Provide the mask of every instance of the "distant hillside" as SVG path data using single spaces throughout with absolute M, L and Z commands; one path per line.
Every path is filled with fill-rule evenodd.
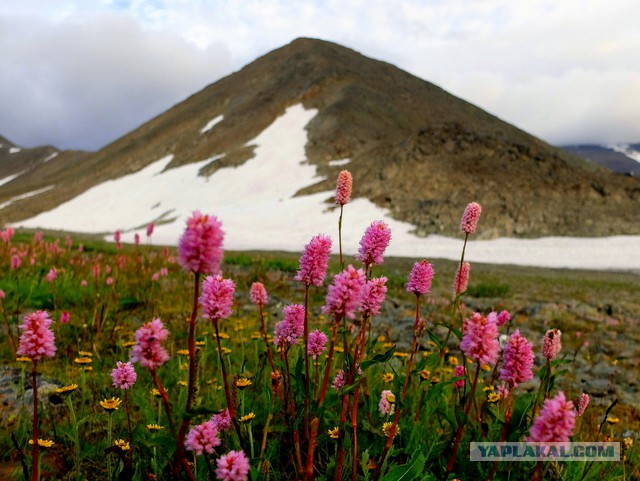
M 634 144 L 627 144 L 615 146 L 608 146 L 592 144 L 582 145 L 563 146 L 562 148 L 571 153 L 592 161 L 609 169 L 617 173 L 629 175 L 640 176 L 640 143 Z
M 640 179 L 615 175 L 597 164 L 550 145 L 431 84 L 389 64 L 365 57 L 350 49 L 321 40 L 302 38 L 267 54 L 238 71 L 200 91 L 95 153 L 65 153 L 43 162 L 49 147 L 11 154 L 0 153 L 0 179 L 25 171 L 0 189 L 0 204 L 13 202 L 0 210 L 0 222 L 13 222 L 35 216 L 79 195 L 93 186 L 132 173 L 169 154 L 174 155 L 167 169 L 210 159 L 199 171 L 200 176 L 210 176 L 210 189 L 223 189 L 216 172 L 242 165 L 255 156 L 255 146 L 250 143 L 290 106 L 298 104 L 318 112 L 307 125 L 306 155 L 308 163 L 317 170 L 317 182 L 299 186 L 298 197 L 334 189 L 337 173 L 347 164 L 354 176 L 354 197 L 367 198 L 396 219 L 414 224 L 416 235 L 440 234 L 456 236 L 461 209 L 472 199 L 484 205 L 483 221 L 487 228 L 478 233 L 484 237 L 565 235 L 596 236 L 615 234 L 640 234 Z M 34 192 L 40 193 L 17 201 L 21 195 Z M 18 154 L 40 160 L 19 160 Z

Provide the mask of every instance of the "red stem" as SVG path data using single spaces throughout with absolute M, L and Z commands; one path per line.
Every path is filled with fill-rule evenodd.
M 37 387 L 37 360 L 32 360 L 33 365 L 32 372 L 32 381 L 33 403 L 33 422 L 32 426 L 33 432 L 32 466 L 32 481 L 39 481 L 39 463 L 38 459 L 39 455 L 38 434 L 38 410 Z

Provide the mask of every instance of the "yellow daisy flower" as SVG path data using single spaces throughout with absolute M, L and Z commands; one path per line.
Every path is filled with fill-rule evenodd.
M 387 383 L 392 382 L 394 378 L 394 374 L 390 372 L 386 373 L 383 373 L 382 376 L 382 381 Z
M 487 399 L 488 402 L 493 403 L 498 402 L 502 397 L 501 393 L 497 392 L 492 392 L 488 394 Z
M 102 401 L 100 401 L 100 405 L 108 412 L 113 412 L 113 411 L 118 409 L 119 405 L 121 404 L 121 400 L 118 398 L 113 397 L 110 399 L 106 399 Z
M 393 428 L 393 422 L 385 422 L 384 424 L 383 422 L 382 430 L 385 436 L 389 437 L 391 435 Z M 394 437 L 399 434 L 400 430 L 399 426 L 395 426 L 395 431 L 393 437 Z
M 59 388 L 54 391 L 57 394 L 66 394 L 78 388 L 78 384 L 73 384 L 65 386 Z
M 50 440 L 38 439 L 37 442 L 39 447 L 45 448 L 49 448 L 55 445 L 54 441 Z M 28 443 L 29 445 L 33 445 L 33 439 L 29 439 Z
M 164 429 L 164 427 L 157 424 L 149 424 L 145 427 L 151 432 L 158 432 L 163 429 Z
M 245 378 L 241 378 L 236 380 L 235 385 L 238 389 L 243 389 L 251 385 L 252 383 L 249 379 Z
M 120 447 L 119 448 L 123 451 L 128 451 L 131 449 L 129 443 L 126 441 L 122 439 L 118 439 L 114 441 L 114 446 Z
M 90 364 L 92 361 L 93 360 L 89 357 L 79 357 L 74 359 L 74 363 L 83 365 Z
M 240 417 L 239 421 L 243 423 L 251 422 L 255 417 L 255 413 L 251 412 L 246 415 Z
M 339 426 L 338 428 L 337 426 L 332 429 L 329 429 L 327 432 L 330 438 L 334 439 L 338 439 L 340 434 Z

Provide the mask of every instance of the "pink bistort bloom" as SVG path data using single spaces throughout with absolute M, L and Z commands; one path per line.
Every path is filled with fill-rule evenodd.
M 223 255 L 223 251 L 222 247 L 224 236 L 221 224 L 215 216 L 203 215 L 196 210 L 188 220 L 186 228 L 180 239 L 178 249 L 179 261 L 184 270 L 196 273 L 210 274 L 218 272 Z
M 463 214 L 461 221 L 460 227 L 461 231 L 468 235 L 474 233 L 476 229 L 482 210 L 481 205 L 476 202 L 472 202 L 467 205 Z
M 382 390 L 381 396 L 378 407 L 379 411 L 382 415 L 390 415 L 394 414 L 395 410 L 395 396 L 391 390 Z
M 285 348 L 298 343 L 298 339 L 303 336 L 304 328 L 304 321 L 305 311 L 304 306 L 297 304 L 290 304 L 283 309 L 283 320 L 276 325 L 274 335 L 274 343 L 279 346 Z
M 221 441 L 218 436 L 218 429 L 212 420 L 208 420 L 192 428 L 187 435 L 185 442 L 186 450 L 193 451 L 198 455 L 202 455 L 204 453 L 212 454 L 215 447 L 220 445 Z
M 339 174 L 337 182 L 336 192 L 335 197 L 335 203 L 341 205 L 347 204 L 350 200 L 352 189 L 352 177 L 351 173 L 347 170 L 342 170 Z
M 465 367 L 461 365 L 457 365 L 454 370 L 454 375 L 455 377 L 464 376 L 466 375 L 466 369 Z M 461 379 L 454 382 L 454 386 L 458 389 L 462 388 L 463 387 L 465 383 L 465 379 Z
M 498 339 L 498 331 L 496 322 L 476 312 L 470 319 L 463 320 L 463 337 L 460 346 L 466 357 L 472 359 L 482 365 L 485 364 L 491 365 L 496 364 L 500 350 L 500 345 Z
M 356 255 L 356 259 L 367 266 L 381 264 L 384 260 L 383 256 L 391 238 L 391 232 L 387 224 L 382 221 L 374 221 L 366 230 L 360 242 L 360 246 Z
M 229 411 L 227 408 L 212 416 L 211 420 L 214 424 L 219 432 L 224 432 L 228 430 L 232 427 L 232 422 Z
M 299 268 L 294 279 L 300 281 L 308 286 L 313 285 L 317 287 L 321 286 L 325 277 L 327 268 L 332 245 L 331 237 L 320 234 L 313 237 L 309 243 L 305 247 L 304 252 L 299 261 Z
M 510 313 L 506 310 L 504 310 L 497 314 L 496 321 L 498 326 L 500 327 L 507 323 L 510 319 L 511 318 Z
M 114 234 L 114 241 L 117 243 L 115 244 L 120 244 L 121 238 L 121 233 L 118 229 Z
M 383 276 L 378 278 L 374 278 L 367 280 L 364 288 L 361 309 L 364 317 L 372 317 L 378 314 L 385 299 L 387 291 L 386 283 L 388 279 Z
M 561 349 L 561 331 L 558 329 L 549 329 L 546 333 L 543 339 L 542 351 L 543 355 L 549 362 L 553 360 L 557 356 Z
M 235 285 L 233 281 L 229 279 L 224 279 L 220 273 L 215 276 L 207 276 L 202 283 L 202 292 L 199 301 L 203 311 L 203 317 L 209 319 L 216 321 L 227 318 L 232 314 L 233 298 L 235 289 Z
M 55 268 L 51 268 L 45 277 L 45 280 L 50 283 L 54 281 L 57 277 L 57 271 Z
M 339 369 L 336 373 L 336 374 L 332 382 L 332 387 L 337 391 L 339 390 L 345 385 L 346 381 L 346 374 L 344 370 L 343 369 Z
M 23 331 L 19 340 L 18 355 L 28 357 L 33 361 L 37 361 L 44 357 L 54 357 L 56 350 L 54 334 L 50 327 L 53 322 L 46 311 L 37 311 L 24 317 L 22 324 L 18 327 Z
M 130 358 L 132 362 L 139 362 L 142 366 L 150 369 L 154 369 L 162 365 L 169 359 L 169 355 L 165 348 L 160 344 L 167 339 L 169 333 L 159 318 L 154 318 L 152 321 L 141 326 L 135 333 L 135 344 L 132 349 Z
M 415 263 L 410 273 L 406 289 L 406 291 L 414 294 L 417 296 L 428 294 L 431 289 L 432 282 L 435 272 L 432 264 L 425 260 Z
M 134 242 L 136 246 L 139 246 L 140 242 L 140 237 L 139 233 L 135 233 L 134 236 Z
M 589 405 L 590 399 L 589 395 L 586 393 L 582 393 L 578 402 L 577 409 L 577 416 L 581 416 Z
M 155 227 L 153 222 L 149 223 L 146 229 L 146 236 L 150 238 L 154 231 L 154 227 Z
M 504 348 L 503 359 L 503 365 L 500 371 L 500 379 L 507 382 L 510 388 L 514 388 L 519 384 L 530 380 L 534 377 L 532 369 L 535 357 L 533 352 L 532 345 L 525 337 L 520 334 L 519 330 L 516 330 L 510 337 Z
M 320 330 L 316 329 L 309 334 L 307 349 L 307 353 L 315 360 L 326 350 L 326 345 L 328 338 L 326 334 Z
M 567 442 L 573 434 L 575 426 L 576 411 L 571 401 L 567 401 L 563 392 L 559 392 L 554 398 L 545 400 L 543 406 L 530 429 L 530 436 L 524 439 L 528 442 Z
M 467 289 L 471 266 L 469 262 L 464 262 L 459 265 L 456 271 L 453 287 L 454 293 L 455 295 L 459 295 L 465 292 Z
M 326 314 L 333 314 L 339 317 L 344 316 L 351 318 L 355 318 L 355 313 L 362 301 L 363 291 L 366 281 L 365 272 L 361 269 L 356 269 L 350 264 L 345 270 L 333 276 L 333 282 L 329 287 L 324 306 L 321 311 Z
M 268 300 L 267 292 L 265 286 L 260 282 L 255 282 L 251 285 L 250 292 L 250 298 L 253 303 L 261 307 L 267 304 Z
M 21 258 L 17 255 L 12 255 L 10 260 L 10 264 L 11 270 L 15 270 L 19 268 L 22 263 L 22 262 Z
M 63 311 L 60 316 L 60 322 L 63 324 L 68 324 L 68 323 L 70 319 L 70 315 L 69 311 Z
M 216 477 L 222 481 L 247 481 L 250 468 L 249 462 L 243 451 L 234 451 L 232 450 L 218 459 L 216 465 Z
M 134 385 L 137 379 L 137 375 L 135 370 L 131 362 L 122 362 L 118 361 L 115 368 L 111 371 L 113 386 L 124 390 L 128 389 Z

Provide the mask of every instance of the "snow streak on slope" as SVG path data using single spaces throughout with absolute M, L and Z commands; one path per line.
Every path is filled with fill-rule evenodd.
M 183 231 L 186 220 L 194 210 L 215 215 L 221 220 L 226 233 L 225 248 L 233 250 L 283 250 L 300 252 L 313 235 L 321 233 L 334 237 L 334 252 L 337 252 L 337 228 L 338 210 L 326 201 L 332 198 L 333 191 L 304 196 L 294 196 L 301 189 L 319 181 L 315 167 L 306 163 L 305 150 L 307 139 L 305 127 L 317 112 L 297 105 L 290 108 L 248 144 L 255 145 L 255 156 L 239 167 L 219 169 L 208 178 L 197 175 L 200 169 L 220 157 L 165 170 L 173 156 L 164 157 L 136 173 L 98 185 L 59 207 L 17 224 L 22 227 L 55 229 L 104 234 L 111 240 L 114 230 L 121 230 L 125 241 L 132 242 L 136 229 L 142 233 L 149 222 L 157 222 L 152 241 L 158 244 L 176 244 Z M 596 239 L 547 238 L 536 240 L 499 239 L 487 241 L 473 241 L 467 246 L 466 258 L 473 262 L 506 263 L 543 266 L 606 269 L 640 269 L 640 256 L 636 253 L 640 237 L 613 237 Z M 459 259 L 463 241 L 436 236 L 419 238 L 411 234 L 413 226 L 390 218 L 387 211 L 376 206 L 368 200 L 359 198 L 346 205 L 343 221 L 343 245 L 346 253 L 355 253 L 364 230 L 372 221 L 381 219 L 388 223 L 393 233 L 388 254 L 398 256 Z
M 621 153 L 630 158 L 640 163 L 640 152 L 632 149 L 629 144 L 613 144 L 606 146 L 609 148 L 617 152 Z

